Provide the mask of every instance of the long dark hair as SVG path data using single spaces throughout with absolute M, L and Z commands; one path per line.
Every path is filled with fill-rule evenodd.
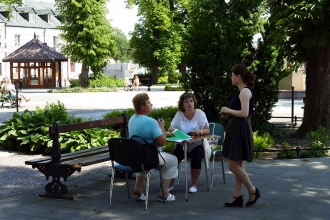
M 254 86 L 254 82 L 256 77 L 256 75 L 248 71 L 247 67 L 243 64 L 236 64 L 232 69 L 232 73 L 234 73 L 236 75 L 240 75 L 243 81 L 243 82 L 247 84 L 247 86 L 252 87 Z

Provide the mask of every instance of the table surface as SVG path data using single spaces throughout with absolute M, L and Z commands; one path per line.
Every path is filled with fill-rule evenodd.
M 178 142 L 174 140 L 166 140 L 169 142 L 184 143 L 192 143 L 200 140 L 204 140 L 203 139 L 212 137 L 212 135 L 205 135 L 201 136 L 199 135 L 197 136 L 189 136 L 193 139 L 187 140 L 183 140 L 182 142 Z

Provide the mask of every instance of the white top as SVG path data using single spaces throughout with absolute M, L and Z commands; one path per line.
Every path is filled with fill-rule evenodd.
M 15 89 L 14 85 L 10 84 L 5 86 L 5 91 L 9 92 L 13 90 L 14 92 L 15 90 Z
M 204 128 L 208 123 L 207 117 L 206 116 L 204 112 L 198 109 L 196 109 L 196 113 L 194 117 L 190 120 L 189 120 L 184 116 L 183 112 L 179 111 L 176 114 L 171 123 L 171 127 L 175 128 L 179 128 L 182 132 L 187 133 L 191 132 L 195 130 L 200 130 Z M 198 141 L 188 144 L 187 152 L 191 152 L 196 146 L 201 145 L 201 141 Z M 198 122 L 197 117 L 199 111 L 199 125 L 197 124 Z M 181 117 L 181 122 L 179 122 L 179 120 Z

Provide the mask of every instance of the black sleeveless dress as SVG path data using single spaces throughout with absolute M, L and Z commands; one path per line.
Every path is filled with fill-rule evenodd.
M 227 126 L 226 133 L 223 145 L 222 155 L 230 160 L 241 161 L 245 160 L 248 161 L 253 161 L 253 133 L 251 125 L 251 114 L 252 116 L 255 100 L 253 89 L 248 87 L 244 87 L 250 89 L 252 96 L 249 103 L 249 116 L 246 118 L 242 118 L 231 115 Z M 236 110 L 241 110 L 241 105 L 239 97 L 240 92 L 238 92 L 233 98 L 230 103 L 229 108 Z

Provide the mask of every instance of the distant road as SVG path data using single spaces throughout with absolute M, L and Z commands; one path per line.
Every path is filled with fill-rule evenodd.
M 76 116 L 80 116 L 97 118 L 102 117 L 103 114 L 112 111 L 110 110 L 133 108 L 132 99 L 138 92 L 137 91 L 130 91 L 126 92 L 121 89 L 117 92 L 91 93 L 47 93 L 47 89 L 27 89 L 29 90 L 22 90 L 26 97 L 31 100 L 28 102 L 23 102 L 23 108 L 19 108 L 19 112 L 23 112 L 26 109 L 31 110 L 35 110 L 37 106 L 44 108 L 47 102 L 50 103 L 59 101 L 65 105 L 69 114 L 75 114 Z M 180 91 L 164 91 L 164 87 L 160 86 L 152 86 L 150 92 L 146 91 L 148 87 L 140 87 L 141 91 L 140 92 L 147 92 L 155 108 L 170 106 L 176 106 L 180 95 L 184 92 Z M 287 99 L 280 99 L 273 111 L 273 116 L 287 117 L 291 116 L 291 100 Z M 1 107 L 0 110 L 0 124 L 12 116 L 13 112 L 16 112 L 16 108 Z M 295 101 L 294 114 L 301 118 L 303 115 L 303 111 L 301 107 L 304 103 L 299 99 Z

